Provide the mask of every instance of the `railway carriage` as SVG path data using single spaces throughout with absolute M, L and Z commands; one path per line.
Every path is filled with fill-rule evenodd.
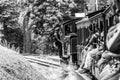
M 106 8 L 87 14 L 85 18 L 78 18 L 71 20 L 68 21 L 63 23 L 61 27 L 62 37 L 61 41 L 62 40 L 63 41 L 62 45 L 63 49 L 63 55 L 61 56 L 65 57 L 69 55 L 67 54 L 71 53 L 69 54 L 76 54 L 80 56 L 81 56 L 80 54 L 85 46 L 86 46 L 86 43 L 89 38 L 90 36 L 91 38 L 91 35 L 96 33 L 97 32 L 101 33 L 102 31 L 104 34 L 104 45 L 106 50 L 106 36 L 109 28 L 114 25 L 116 24 L 114 19 L 115 19 L 117 12 L 120 12 L 119 9 L 120 11 L 120 0 L 108 0 L 110 1 L 109 7 L 108 5 Z M 68 47 L 69 44 L 70 46 L 70 52 L 67 47 Z M 112 1 L 115 2 L 111 4 Z M 79 56 L 77 59 L 79 58 L 79 60 L 80 60 Z M 68 52 L 66 51 L 69 51 L 69 53 Z
M 87 15 L 86 16 L 88 17 L 81 19 L 83 20 L 81 20 L 77 22 L 76 23 L 77 27 L 77 31 L 78 37 L 77 36 L 78 39 L 77 40 L 78 44 L 77 42 L 78 48 L 78 64 L 82 64 L 81 63 L 83 59 L 84 53 L 81 51 L 85 51 L 83 50 L 90 45 L 89 42 L 92 37 L 93 34 L 98 33 L 100 36 L 100 33 L 105 32 L 104 25 L 104 20 L 102 15 L 104 14 L 102 14 L 105 9 L 103 9 L 101 10 L 90 13 Z
M 63 23 L 62 28 L 61 26 L 62 30 L 63 36 L 62 34 L 63 48 L 63 57 L 68 56 L 70 57 L 69 62 L 73 62 L 71 63 L 75 64 L 81 65 L 82 61 L 83 63 L 84 56 L 85 54 L 83 52 L 86 48 L 89 44 L 90 46 L 90 41 L 92 37 L 93 34 L 98 33 L 99 35 L 99 40 L 102 36 L 103 37 L 104 49 L 103 51 L 108 50 L 106 51 L 111 51 L 111 48 L 108 47 L 113 47 L 116 43 L 116 38 L 113 39 L 113 41 L 110 46 L 108 44 L 110 43 L 108 39 L 107 41 L 109 32 L 108 30 L 112 27 L 110 26 L 115 26 L 115 28 L 117 23 L 118 25 L 118 21 L 116 19 L 116 15 L 120 17 L 120 0 L 113 0 L 114 2 L 114 4 L 110 4 L 105 8 L 101 10 L 96 11 L 88 14 L 85 18 L 82 18 L 71 20 L 67 22 Z M 95 62 L 93 62 L 93 64 L 91 68 L 92 74 L 100 80 L 104 80 L 105 77 L 107 78 L 105 80 L 110 80 L 111 77 L 112 80 L 116 80 L 117 77 L 118 78 L 119 73 L 117 71 L 114 73 L 110 73 L 110 69 L 111 69 L 115 70 L 111 67 L 109 66 L 114 66 L 116 62 L 110 65 L 109 63 L 103 68 L 101 69 L 104 71 L 102 71 L 95 66 Z M 120 56 L 116 53 L 115 53 L 114 53 L 109 55 L 112 55 L 112 59 L 110 61 L 115 59 L 116 60 L 116 56 L 117 56 L 118 57 Z M 117 37 L 117 39 L 119 39 L 119 35 L 115 37 Z M 102 33 L 105 35 L 101 36 L 101 34 Z M 118 66 L 116 67 L 120 69 L 120 67 Z M 119 32 L 119 30 L 118 30 L 115 32 Z M 110 37 L 111 39 L 114 35 L 111 37 Z M 101 58 L 99 62 L 100 62 L 102 58 Z M 96 43 L 99 44 L 99 42 Z M 108 68 L 107 69 L 107 70 L 104 69 Z M 116 74 L 118 74 L 117 75 L 113 75 Z M 108 74 L 110 75 L 105 75 Z M 119 12 L 119 16 L 118 14 Z M 115 54 L 117 55 L 115 56 Z M 109 76 L 110 78 L 108 78 Z M 114 9 L 115 8 L 117 9 Z M 118 61 L 119 63 L 119 60 Z M 98 73 L 99 72 L 101 73 Z
M 82 52 L 84 48 L 89 40 L 91 36 L 91 35 L 95 33 L 98 27 L 102 32 L 102 28 L 100 27 L 103 27 L 103 19 L 101 19 L 102 15 L 102 13 L 104 10 L 105 9 L 101 10 L 88 14 L 87 17 L 83 18 L 79 18 L 68 21 L 64 23 L 63 24 L 61 28 L 62 28 L 62 33 L 63 49 L 63 57 L 68 57 L 68 56 L 70 57 L 70 61 L 74 64 L 78 64 L 80 65 L 82 61 L 83 56 Z M 68 45 L 70 46 L 68 49 Z

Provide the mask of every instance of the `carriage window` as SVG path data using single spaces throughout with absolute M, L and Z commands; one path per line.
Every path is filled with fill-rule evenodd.
M 72 30 L 70 30 L 74 33 L 77 33 L 77 29 L 76 24 L 73 23 L 71 26 Z
M 70 26 L 66 25 L 65 28 L 65 35 L 69 35 L 67 34 L 71 33 L 71 31 Z
M 71 48 L 72 54 L 73 54 L 77 52 L 77 38 L 72 38 L 71 41 Z
M 68 43 L 64 43 L 64 55 L 67 55 L 68 47 L 69 44 Z

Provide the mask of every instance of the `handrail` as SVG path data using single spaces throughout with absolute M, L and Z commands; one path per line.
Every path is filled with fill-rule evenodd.
M 110 10 L 112 6 L 113 5 L 109 5 L 109 7 L 107 7 L 103 13 L 103 14 L 107 14 Z

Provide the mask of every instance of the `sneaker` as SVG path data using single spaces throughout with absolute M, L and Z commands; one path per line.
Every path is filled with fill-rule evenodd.
M 82 74 L 85 73 L 90 73 L 90 70 L 83 68 L 81 69 L 79 69 L 78 72 Z
M 90 71 L 90 70 L 83 68 L 81 69 L 80 69 L 77 71 L 81 74 L 86 74 L 87 76 L 88 77 L 92 80 L 98 80 Z

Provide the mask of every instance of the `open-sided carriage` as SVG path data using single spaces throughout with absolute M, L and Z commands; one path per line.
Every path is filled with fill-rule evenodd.
M 78 39 L 78 47 L 79 45 L 78 49 L 79 53 L 78 51 L 79 55 L 78 62 L 81 66 L 82 61 L 83 62 L 85 61 L 83 60 L 87 57 L 85 56 L 90 54 L 89 53 L 88 51 L 87 55 L 84 51 L 84 50 L 87 51 L 86 48 L 87 47 L 90 45 L 94 45 L 94 43 L 96 43 L 95 46 L 96 48 L 96 44 L 99 45 L 101 45 L 101 42 L 103 42 L 103 51 L 106 50 L 106 38 L 107 32 L 110 26 L 113 26 L 113 16 L 111 15 L 109 15 L 109 18 L 107 18 L 108 14 L 106 14 L 110 11 L 111 7 L 112 6 L 108 6 L 107 8 L 93 12 L 87 15 L 87 17 L 77 22 L 76 21 L 78 33 L 79 34 Z M 97 66 L 96 68 L 96 61 L 93 60 L 92 63 L 90 70 L 92 74 L 93 75 L 98 78 L 99 78 L 100 70 Z M 94 41 L 93 36 L 94 35 L 97 33 L 98 34 L 97 41 Z M 82 38 L 82 44 L 81 42 L 80 38 L 81 40 Z M 93 41 L 91 44 L 92 39 Z M 83 46 L 83 48 L 80 47 Z M 81 37 L 82 36 L 84 37 Z
M 102 38 L 104 46 L 104 47 L 103 51 L 108 50 L 106 51 L 111 51 L 115 47 L 113 47 L 116 41 L 116 38 L 118 38 L 118 43 L 119 41 L 119 36 L 118 34 L 114 40 L 112 41 L 114 42 L 110 43 L 108 38 L 109 32 L 108 30 L 113 26 L 116 26 L 118 23 L 117 19 L 116 21 L 116 16 L 120 16 L 120 15 L 118 15 L 120 8 L 119 3 L 120 5 L 120 1 L 118 0 L 112 0 L 116 3 L 112 4 L 111 4 L 105 8 L 104 9 L 93 12 L 87 15 L 86 16 L 85 18 L 81 19 L 77 19 L 70 21 L 66 22 L 62 25 L 62 29 L 63 37 L 62 35 L 63 45 L 63 57 L 69 56 L 70 58 L 70 60 L 69 61 L 75 64 L 81 65 L 85 57 L 83 56 L 85 55 L 83 51 L 87 49 L 85 48 L 90 45 L 92 36 L 93 35 L 97 33 L 98 33 L 99 37 L 98 37 L 100 41 L 102 37 L 103 39 Z M 115 70 L 116 68 L 115 69 L 111 68 L 111 64 L 112 66 L 117 65 L 113 63 L 112 64 L 106 63 L 107 66 L 102 67 L 102 69 L 99 68 L 101 67 L 96 67 L 96 63 L 94 61 L 91 70 L 92 74 L 99 80 L 118 80 L 119 76 L 120 70 L 116 71 L 112 71 L 114 72 L 112 74 L 109 69 L 111 69 Z M 118 52 L 117 55 L 115 54 L 117 53 L 110 54 L 110 61 L 115 60 L 115 63 L 116 63 L 116 55 L 118 60 L 118 62 L 120 62 Z M 119 30 L 117 31 L 115 31 L 119 34 Z M 119 70 L 120 68 L 119 66 L 118 66 L 117 67 Z M 99 41 L 96 43 L 99 44 Z M 116 8 L 116 9 L 113 8 L 117 7 Z M 113 36 L 109 37 L 112 38 L 112 37 Z M 100 60 L 101 61 L 102 57 Z M 69 44 L 69 48 L 68 46 Z
M 65 22 L 62 26 L 61 29 L 62 27 L 61 31 L 62 29 L 62 34 L 63 48 L 62 46 L 63 50 L 63 57 L 68 57 L 68 56 L 70 57 L 70 61 L 74 64 L 78 64 L 80 65 L 82 61 L 83 56 L 82 52 L 84 48 L 88 42 L 92 34 L 94 34 L 96 32 L 97 28 L 101 29 L 102 32 L 103 24 L 104 20 L 99 18 L 102 17 L 102 13 L 104 10 L 105 9 L 101 10 L 88 14 L 86 18 L 79 18 Z M 98 26 L 100 27 L 95 27 Z

